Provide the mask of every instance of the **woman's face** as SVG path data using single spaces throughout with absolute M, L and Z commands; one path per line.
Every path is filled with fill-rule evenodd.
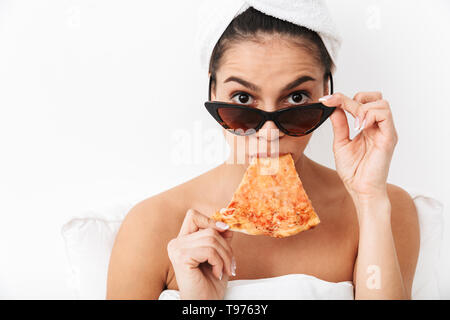
M 272 111 L 291 106 L 314 102 L 328 93 L 328 85 L 323 81 L 324 69 L 311 54 L 309 50 L 297 45 L 288 38 L 280 36 L 265 35 L 262 42 L 244 41 L 232 44 L 225 52 L 220 66 L 216 73 L 216 86 L 212 93 L 212 100 L 240 104 L 268 111 Z M 250 157 L 265 152 L 269 155 L 276 155 L 277 138 L 278 140 L 279 154 L 291 153 L 296 162 L 302 154 L 311 136 L 311 135 L 297 137 L 289 136 L 280 131 L 272 121 L 267 121 L 261 129 L 254 134 L 246 136 L 238 136 L 224 129 L 224 135 L 233 152 L 238 155 L 237 159 L 245 159 L 246 164 Z M 298 79 L 305 77 L 313 78 L 300 83 L 293 83 Z

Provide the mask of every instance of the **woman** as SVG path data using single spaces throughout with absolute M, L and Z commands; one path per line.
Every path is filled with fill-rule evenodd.
M 355 299 L 409 299 L 419 250 L 419 233 L 416 209 L 410 196 L 402 189 L 386 182 L 390 163 L 397 139 L 389 104 L 379 92 L 359 92 L 352 99 L 341 93 L 330 94 L 328 84 L 334 65 L 320 37 L 315 32 L 250 8 L 233 19 L 210 55 L 211 101 L 220 101 L 270 111 L 321 101 L 325 106 L 336 107 L 330 117 L 334 134 L 333 149 L 337 171 L 332 170 L 317 163 L 305 156 L 304 151 L 312 134 L 293 136 L 285 133 L 272 121 L 266 121 L 261 129 L 254 134 L 238 136 L 224 129 L 225 138 L 232 146 L 232 153 L 240 152 L 232 142 L 236 139 L 248 145 L 252 142 L 266 142 L 268 149 L 257 152 L 271 154 L 270 143 L 277 138 L 280 153 L 291 153 L 303 185 L 322 222 L 314 229 L 281 239 L 233 232 L 209 218 L 218 209 L 227 205 L 243 176 L 250 156 L 256 156 L 246 149 L 246 163 L 236 163 L 229 159 L 221 165 L 185 183 L 138 203 L 129 213 L 121 226 L 111 256 L 108 279 L 107 298 L 157 299 L 165 289 L 178 290 L 181 299 L 224 299 L 229 280 L 274 278 L 289 274 L 307 275 L 319 282 L 339 283 L 350 280 L 353 284 Z M 344 110 L 352 114 L 363 130 L 353 140 L 349 140 L 349 129 Z M 333 298 L 331 295 L 314 298 Z

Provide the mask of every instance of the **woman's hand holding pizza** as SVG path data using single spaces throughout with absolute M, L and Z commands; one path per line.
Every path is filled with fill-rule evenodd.
M 394 150 L 398 140 L 389 103 L 382 98 L 382 94 L 378 92 L 359 92 L 351 99 L 340 93 L 335 94 L 319 99 L 324 105 L 337 107 L 331 116 L 334 134 L 333 148 L 337 171 L 356 204 L 374 199 L 387 198 L 387 178 L 390 164 Z M 355 117 L 356 126 L 363 129 L 353 140 L 349 140 L 349 128 L 344 109 Z
M 180 293 L 181 299 L 223 299 L 227 285 L 228 278 L 235 273 L 235 264 L 231 244 L 233 232 L 228 230 L 226 224 L 220 224 L 204 215 L 192 209 L 188 210 L 178 235 L 168 243 L 168 254 L 174 269 L 175 274 Z

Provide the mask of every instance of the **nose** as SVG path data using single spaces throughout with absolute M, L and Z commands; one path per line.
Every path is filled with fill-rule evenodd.
M 258 138 L 261 138 L 266 140 L 270 142 L 271 141 L 281 138 L 284 134 L 284 133 L 280 131 L 274 122 L 270 120 L 267 120 L 257 133 Z

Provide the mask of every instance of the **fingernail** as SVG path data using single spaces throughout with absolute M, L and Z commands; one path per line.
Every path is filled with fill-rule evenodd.
M 359 126 L 359 119 L 357 116 L 355 119 L 354 129 L 357 130 L 358 130 Z
M 227 224 L 220 221 L 218 221 L 217 223 L 216 221 L 216 225 L 219 229 L 220 228 L 224 230 L 227 230 L 229 227 Z
M 236 269 L 236 264 L 234 256 L 232 259 L 231 268 L 231 272 L 233 276 L 236 276 L 236 271 L 235 273 Z
M 319 97 L 319 101 L 321 101 L 321 102 L 329 100 L 332 96 L 333 95 L 328 95 L 324 96 L 320 98 Z
M 222 280 L 223 272 L 221 272 L 219 278 L 219 280 Z
M 364 128 L 366 123 L 366 119 L 364 119 L 361 126 L 360 130 L 362 131 Z

